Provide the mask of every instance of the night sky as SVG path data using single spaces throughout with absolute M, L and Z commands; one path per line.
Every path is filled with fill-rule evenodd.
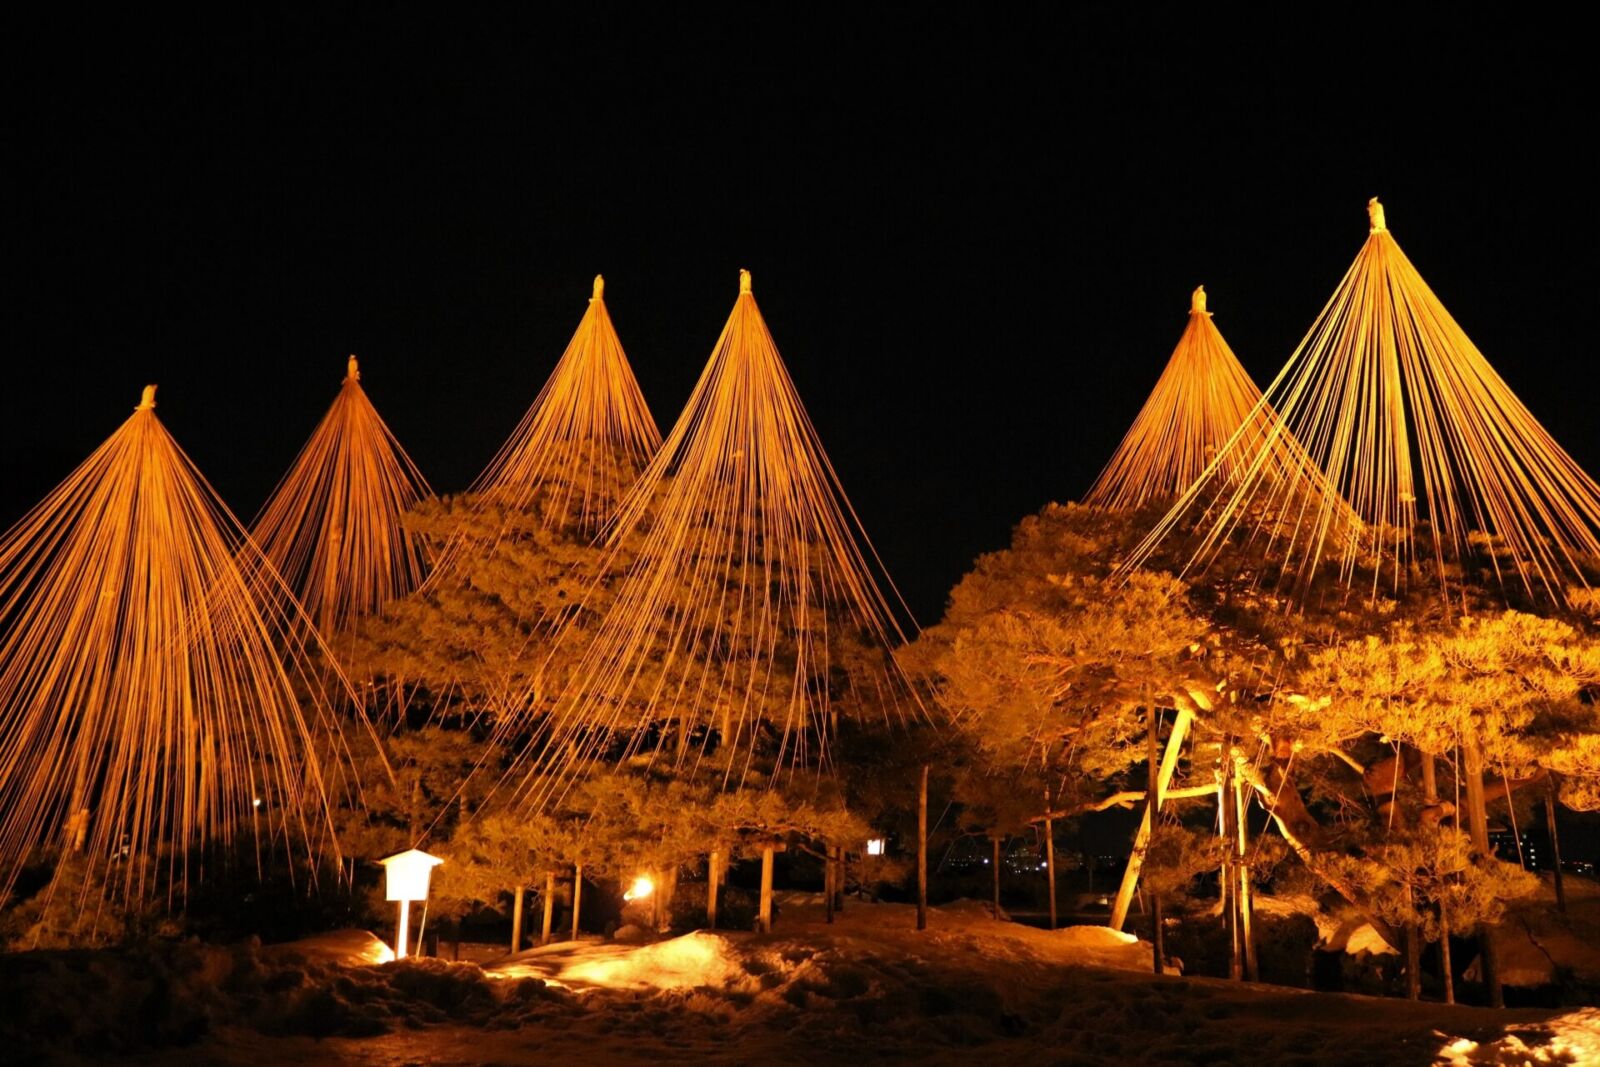
M 334 396 L 348 351 L 360 355 L 369 395 L 438 490 L 462 489 L 487 461 L 536 394 L 582 314 L 593 273 L 606 274 L 608 305 L 659 424 L 670 427 L 734 301 L 738 268 L 753 270 L 756 296 L 849 493 L 916 615 L 930 623 L 977 552 L 1003 546 L 1013 523 L 1046 502 L 1080 496 L 1117 443 L 1183 329 L 1190 289 L 1204 282 L 1218 326 L 1261 385 L 1279 369 L 1366 237 L 1365 200 L 1381 195 L 1397 240 L 1502 374 L 1581 464 L 1600 471 L 1599 370 L 1590 329 L 1600 243 L 1593 171 L 1592 59 L 1587 38 L 1570 27 L 1436 21 L 1415 29 L 1352 7 L 1325 24 L 1184 6 L 1138 17 L 1085 12 L 1027 24 L 917 13 L 873 23 L 854 8 L 792 8 L 780 24 L 747 6 L 701 27 L 637 24 L 619 7 L 584 25 L 463 26 L 348 13 L 245 26 L 169 25 L 11 27 L 3 247 L 5 386 L 0 392 L 0 522 L 13 522 L 122 421 L 148 380 L 160 383 L 160 416 L 243 520 L 249 520 Z

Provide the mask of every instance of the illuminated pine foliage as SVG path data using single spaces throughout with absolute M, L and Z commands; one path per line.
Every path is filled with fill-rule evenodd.
M 1232 440 L 1144 542 L 1135 558 L 1147 558 L 1166 537 L 1187 530 L 1198 535 L 1188 564 L 1199 568 L 1214 559 L 1234 530 L 1273 527 L 1284 534 L 1278 558 L 1285 582 L 1304 587 L 1324 564 L 1352 585 L 1362 574 L 1373 589 L 1402 587 L 1414 569 L 1426 564 L 1442 591 L 1454 590 L 1456 569 L 1468 563 L 1532 597 L 1559 602 L 1568 583 L 1587 584 L 1588 563 L 1600 553 L 1600 487 L 1561 448 L 1502 380 L 1417 272 L 1386 227 L 1382 205 L 1369 203 L 1370 235 L 1349 271 L 1265 396 L 1339 494 L 1310 502 L 1286 496 L 1267 474 L 1259 446 L 1246 437 Z M 1365 524 L 1351 537 L 1336 520 L 1342 497 Z
M 253 524 L 253 535 L 327 636 L 346 631 L 356 617 L 374 614 L 420 585 L 426 571 L 425 545 L 420 537 L 403 529 L 400 516 L 432 493 L 426 482 L 377 413 L 361 385 L 356 357 L 351 356 L 339 395 Z
M 0 540 L 0 899 L 9 896 L 23 867 L 57 849 L 81 853 L 82 895 L 137 900 L 163 884 L 180 892 L 189 874 L 190 857 L 209 845 L 277 843 L 309 853 L 333 843 L 329 810 L 345 781 L 346 749 L 303 644 L 312 629 L 286 586 L 156 417 L 152 385 L 133 415 L 74 472 Z
M 503 447 L 467 491 L 478 509 L 497 508 L 517 515 L 535 514 L 548 528 L 574 527 L 593 534 L 614 516 L 618 505 L 662 441 L 605 306 L 603 277 L 596 275 L 588 307 L 568 345 L 540 393 Z
M 1213 322 L 1203 286 L 1194 290 L 1187 325 L 1161 376 L 1116 451 L 1082 501 L 1087 504 L 1122 510 L 1133 510 L 1153 500 L 1169 500 L 1195 482 L 1227 442 L 1252 416 L 1263 423 L 1271 417 L 1257 406 L 1261 394 Z M 1227 455 L 1236 460 L 1237 448 Z
M 626 752 L 654 751 L 675 735 L 678 762 L 688 758 L 689 741 L 751 756 L 759 743 L 776 766 L 823 758 L 834 715 L 872 707 L 903 714 L 916 702 L 889 653 L 905 636 L 880 580 L 882 572 L 767 330 L 744 272 L 736 305 L 680 418 L 622 507 L 612 529 L 607 555 L 628 552 L 629 563 L 611 589 L 612 602 L 521 769 L 531 783 L 540 770 L 575 770 L 623 746 Z

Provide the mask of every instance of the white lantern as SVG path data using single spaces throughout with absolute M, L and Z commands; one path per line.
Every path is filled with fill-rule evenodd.
M 386 900 L 399 903 L 399 911 L 395 955 L 397 959 L 405 957 L 408 953 L 409 902 L 427 899 L 432 868 L 442 863 L 442 859 L 415 848 L 380 860 L 386 870 Z
M 872 838 L 867 841 L 867 854 L 870 856 L 879 856 L 884 854 L 885 848 L 885 839 L 881 838 Z
M 432 867 L 442 864 L 443 860 L 417 849 L 413 849 L 379 860 L 386 867 L 386 899 L 391 902 L 425 900 L 428 895 Z

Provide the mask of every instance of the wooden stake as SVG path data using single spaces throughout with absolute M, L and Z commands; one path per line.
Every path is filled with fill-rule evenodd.
M 1114 903 L 1108 925 L 1119 932 L 1124 924 L 1131 904 L 1153 824 L 1151 802 L 1147 800 L 1143 819 L 1136 834 L 1132 852 Z M 1156 792 L 1158 796 L 1164 794 L 1176 769 L 1182 745 L 1193 719 L 1193 712 L 1179 709 L 1168 739 L 1157 778 Z
M 1421 992 L 1421 938 L 1419 926 L 1416 921 L 1409 921 L 1404 926 L 1407 998 L 1411 1000 L 1420 1000 Z M 1406 903 L 1414 909 L 1414 893 L 1412 887 L 1408 885 L 1405 890 Z
M 823 862 L 824 874 L 825 922 L 831 925 L 834 921 L 834 906 L 835 902 L 834 881 L 834 869 L 832 855 L 832 846 L 823 843 L 824 858 Z
M 1483 860 L 1487 861 L 1492 855 L 1489 841 L 1481 749 L 1476 736 L 1469 727 L 1463 738 L 1462 750 L 1467 791 L 1467 802 L 1472 841 Z M 1504 1008 L 1504 1000 L 1497 949 L 1491 928 L 1482 924 L 1478 932 L 1481 970 L 1491 1008 Z
M 845 905 L 846 889 L 846 858 L 845 849 L 841 844 L 833 848 L 834 862 L 834 886 L 835 900 L 834 907 L 835 911 L 842 914 Z
M 523 916 L 525 889 L 524 885 L 518 884 L 513 891 L 513 919 L 510 951 L 514 954 L 520 951 L 522 946 Z
M 708 930 L 717 928 L 718 910 L 719 882 L 721 874 L 722 854 L 721 850 L 713 850 L 710 854 L 708 865 L 706 920 Z
M 1160 726 L 1160 712 L 1147 697 L 1148 744 L 1147 749 L 1147 801 L 1155 815 L 1159 816 L 1162 804 L 1159 764 L 1160 756 L 1159 734 Z M 1152 957 L 1154 974 L 1164 974 L 1164 931 L 1162 903 L 1159 894 L 1152 890 L 1150 894 L 1152 927 Z
M 1556 812 L 1557 796 L 1557 785 L 1552 777 L 1548 780 L 1545 801 L 1548 834 L 1550 841 L 1554 878 L 1554 888 L 1558 911 L 1564 914 L 1567 910 Z
M 1000 897 L 1001 884 L 1000 879 L 1001 849 L 1001 838 L 992 836 L 992 878 L 993 916 L 997 921 L 1001 918 Z
M 1054 845 L 1053 834 L 1053 822 L 1049 815 L 1051 808 L 1051 796 L 1047 786 L 1044 795 L 1045 809 L 1044 828 L 1049 914 L 1049 930 L 1055 930 L 1058 924 Z
M 1450 944 L 1450 928 L 1447 917 L 1441 910 L 1440 919 L 1440 940 L 1441 966 L 1446 1004 L 1456 1004 L 1453 976 L 1453 965 Z
M 544 891 L 542 928 L 540 940 L 540 946 L 549 944 L 552 938 L 552 928 L 554 907 L 555 877 L 554 871 L 547 871 Z
M 774 847 L 770 842 L 762 845 L 762 863 L 758 925 L 758 931 L 762 933 L 770 933 L 772 929 L 772 914 Z
M 1231 757 L 1228 753 L 1231 741 L 1223 745 L 1222 780 L 1218 788 L 1218 801 L 1222 836 L 1226 846 L 1221 883 L 1224 915 L 1230 943 L 1229 978 L 1236 981 L 1243 981 L 1243 964 L 1237 872 L 1236 847 L 1237 836 L 1232 825 L 1237 821 L 1231 800 L 1232 783 L 1234 775 Z
M 918 835 L 917 854 L 918 874 L 918 899 L 916 929 L 921 931 L 926 929 L 927 921 L 927 811 L 929 764 L 924 764 L 921 769 L 918 806 Z
M 582 882 L 583 863 L 575 864 L 573 887 L 573 902 L 571 932 L 571 939 L 575 941 L 579 939 L 580 933 L 580 917 Z
M 1233 794 L 1237 847 L 1237 868 L 1238 882 L 1237 903 L 1245 961 L 1246 975 L 1251 982 L 1260 982 L 1259 965 L 1253 931 L 1253 902 L 1249 868 L 1246 860 L 1248 851 L 1248 804 L 1244 794 L 1242 777 L 1237 771 L 1233 776 Z

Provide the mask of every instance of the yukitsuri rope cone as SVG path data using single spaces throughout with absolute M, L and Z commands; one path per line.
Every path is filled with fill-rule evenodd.
M 1265 472 L 1260 449 L 1246 435 L 1231 440 L 1144 541 L 1129 563 L 1148 558 L 1168 537 L 1195 534 L 1188 567 L 1204 568 L 1235 531 L 1275 524 L 1285 543 L 1278 554 L 1282 584 L 1305 590 L 1320 567 L 1334 568 L 1345 585 L 1364 583 L 1372 592 L 1400 588 L 1422 573 L 1449 602 L 1455 566 L 1471 563 L 1523 596 L 1560 603 L 1569 584 L 1589 585 L 1589 566 L 1600 550 L 1600 489 L 1529 412 L 1428 287 L 1388 230 L 1382 205 L 1375 198 L 1368 204 L 1370 234 L 1346 276 L 1264 397 L 1338 492 L 1310 503 L 1285 497 Z M 1335 520 L 1346 500 L 1362 523 L 1351 531 Z
M 1153 389 L 1111 459 L 1083 499 L 1083 503 L 1115 510 L 1134 510 L 1150 502 L 1170 500 L 1196 481 L 1233 435 L 1252 416 L 1265 420 L 1266 411 L 1255 411 L 1262 395 L 1214 324 L 1203 286 L 1194 289 L 1186 328 Z
M 921 708 L 889 652 L 905 640 L 900 604 L 840 485 L 755 302 L 748 272 L 741 272 L 738 299 L 686 407 L 614 521 L 607 551 L 626 565 L 569 685 L 507 776 L 522 804 L 537 805 L 589 765 L 610 758 L 659 754 L 681 766 L 715 750 L 725 780 L 743 780 L 757 751 L 770 772 L 823 761 L 838 714 L 906 715 Z M 508 716 L 501 731 L 515 735 L 529 724 Z
M 596 275 L 586 311 L 554 370 L 515 430 L 466 494 L 475 514 L 495 508 L 508 515 L 533 516 L 548 529 L 572 529 L 595 537 L 615 514 L 619 504 L 662 441 L 604 303 L 604 278 Z M 434 570 L 438 581 L 454 573 L 461 554 L 485 549 L 459 537 L 451 542 Z
M 76 470 L 0 540 L 0 899 L 9 898 L 24 867 L 59 854 L 57 873 L 76 865 L 81 905 L 184 894 L 194 859 L 210 846 L 279 846 L 313 857 L 334 843 L 329 807 L 353 781 L 340 725 L 325 694 L 325 668 L 313 668 L 305 643 L 316 641 L 314 629 L 282 579 L 157 419 L 152 385 L 131 417 Z
M 382 420 L 363 389 L 356 356 L 347 360 L 347 373 L 338 396 L 253 524 L 252 534 L 329 640 L 348 629 L 357 618 L 378 613 L 390 602 L 411 592 L 425 578 L 427 563 L 423 539 L 405 530 L 400 519 L 409 508 L 432 495 L 426 481 Z

